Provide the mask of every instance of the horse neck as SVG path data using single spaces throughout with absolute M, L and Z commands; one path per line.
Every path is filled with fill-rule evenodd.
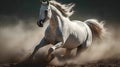
M 60 19 L 56 18 L 58 17 L 53 15 L 50 20 L 50 29 L 53 31 L 55 31 L 58 25 L 58 20 Z
M 50 22 L 50 27 L 52 31 L 55 31 L 56 30 L 58 26 L 62 26 L 63 25 L 63 21 L 65 17 L 61 14 L 61 13 L 56 7 L 52 6 L 51 8 L 52 12 L 52 16 Z

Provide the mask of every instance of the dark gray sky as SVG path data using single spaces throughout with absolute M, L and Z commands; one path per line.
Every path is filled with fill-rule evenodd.
M 118 1 L 116 0 L 56 0 L 63 3 L 70 3 L 72 2 L 76 4 L 76 5 L 74 9 L 76 11 L 74 17 L 72 18 L 76 18 L 80 19 L 77 17 L 81 17 L 86 19 L 88 18 L 92 18 L 96 17 L 101 19 L 114 20 L 119 20 L 120 14 L 120 5 Z M 39 10 L 40 6 L 40 0 L 0 0 L 0 16 L 11 16 L 26 17 L 38 17 Z

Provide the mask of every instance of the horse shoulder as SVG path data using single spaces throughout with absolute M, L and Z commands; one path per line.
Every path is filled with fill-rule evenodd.
M 47 39 L 51 36 L 50 33 L 51 35 L 50 30 L 50 28 L 49 25 L 45 31 L 45 35 L 43 36 Z

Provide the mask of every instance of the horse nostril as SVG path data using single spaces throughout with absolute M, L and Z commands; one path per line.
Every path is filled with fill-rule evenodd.
M 45 13 L 48 13 L 47 9 L 46 11 L 45 9 Z
M 37 21 L 37 25 L 40 27 L 43 27 L 43 24 L 42 19 L 41 21 Z

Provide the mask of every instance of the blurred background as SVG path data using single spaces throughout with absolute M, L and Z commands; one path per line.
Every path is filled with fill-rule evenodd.
M 118 1 L 119 0 L 108 0 L 110 1 L 104 0 L 56 0 L 62 3 L 74 3 L 77 5 L 74 7 L 75 13 L 72 17 L 74 19 L 85 20 L 89 18 L 96 18 L 102 20 L 117 21 L 119 21 L 120 19 L 119 20 L 120 14 L 120 5 Z M 38 18 L 38 16 L 40 5 L 40 0 L 1 0 L 0 3 L 0 16 L 16 16 L 22 19 L 25 19 L 31 17 Z

